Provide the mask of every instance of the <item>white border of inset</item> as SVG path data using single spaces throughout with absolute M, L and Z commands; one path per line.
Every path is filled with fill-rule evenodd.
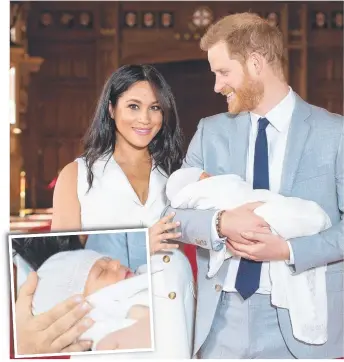
M 13 333 L 14 351 L 14 358 L 22 358 L 64 356 L 71 356 L 75 355 L 84 356 L 88 355 L 113 354 L 133 353 L 144 352 L 155 352 L 154 326 L 153 315 L 152 285 L 151 280 L 151 262 L 149 248 L 149 237 L 148 228 L 141 228 L 139 229 L 125 229 L 90 231 L 80 231 L 76 232 L 72 231 L 68 232 L 38 233 L 32 234 L 8 234 L 8 241 L 9 259 L 10 273 L 11 299 Z M 129 233 L 132 232 L 145 232 L 146 242 L 147 274 L 148 272 L 149 281 L 148 285 L 149 289 L 150 317 L 151 343 L 152 347 L 151 348 L 125 349 L 102 351 L 73 352 L 69 353 L 34 354 L 22 355 L 17 353 L 16 327 L 15 318 L 16 320 L 15 309 L 14 280 L 13 269 L 13 260 L 12 239 L 15 238 L 41 237 L 48 236 L 79 235 L 106 234 Z M 149 360 L 149 355 L 146 356 Z

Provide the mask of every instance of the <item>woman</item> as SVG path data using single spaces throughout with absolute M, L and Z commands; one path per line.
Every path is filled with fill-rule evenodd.
M 170 89 L 163 77 L 151 66 L 136 66 L 130 65 L 122 67 L 113 73 L 105 85 L 97 107 L 93 121 L 85 137 L 85 150 L 82 156 L 68 165 L 61 171 L 54 191 L 52 230 L 106 229 L 151 226 L 158 220 L 162 211 L 166 205 L 165 186 L 168 175 L 180 167 L 182 160 L 182 137 L 174 99 Z M 179 247 L 175 244 L 162 244 L 161 241 L 180 237 L 179 233 L 163 233 L 168 230 L 176 227 L 177 223 L 166 223 L 164 218 L 160 223 L 156 223 L 150 230 L 151 251 Z
M 179 222 L 171 222 L 173 214 L 158 220 L 167 203 L 165 192 L 166 178 L 182 164 L 182 137 L 174 99 L 170 89 L 163 77 L 155 68 L 146 65 L 140 66 L 129 65 L 120 68 L 114 72 L 105 85 L 91 126 L 85 138 L 85 150 L 83 156 L 66 166 L 60 173 L 54 192 L 52 230 L 107 229 L 137 227 L 149 227 L 150 245 L 151 254 L 169 249 L 169 255 L 161 254 L 162 258 L 167 256 L 168 264 L 178 266 L 173 283 L 178 283 L 183 279 L 192 281 L 191 268 L 185 256 L 177 249 L 179 244 L 168 244 L 163 241 L 180 237 L 180 233 L 166 232 L 179 226 Z M 170 348 L 173 352 L 189 350 L 191 345 L 191 336 L 188 341 L 179 341 L 178 348 Z M 143 248 L 134 244 L 135 258 L 141 258 Z M 113 241 L 116 257 L 124 250 Z M 87 246 L 97 249 L 97 243 L 89 239 Z M 182 298 L 175 298 L 175 303 L 183 303 Z M 178 331 L 178 325 L 176 321 L 173 330 Z M 164 332 L 155 330 L 156 336 Z M 191 354 L 177 357 L 189 358 Z

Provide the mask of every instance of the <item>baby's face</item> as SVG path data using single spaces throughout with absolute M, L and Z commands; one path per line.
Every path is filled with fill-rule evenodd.
M 94 264 L 89 273 L 86 283 L 84 291 L 84 295 L 87 296 L 94 293 L 99 290 L 107 286 L 118 283 L 120 281 L 133 277 L 134 273 L 128 268 L 120 264 L 119 260 L 114 260 L 110 258 L 105 257 L 100 259 Z

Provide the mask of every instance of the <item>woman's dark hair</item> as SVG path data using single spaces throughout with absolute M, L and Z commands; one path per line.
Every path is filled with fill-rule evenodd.
M 12 248 L 14 251 L 14 255 L 19 254 L 35 271 L 51 256 L 59 252 L 65 251 L 82 249 L 84 248 L 77 235 L 67 235 L 63 236 L 48 236 L 38 237 L 16 238 L 12 238 Z
M 109 155 L 110 160 L 115 149 L 116 137 L 116 125 L 109 112 L 109 100 L 113 106 L 116 106 L 119 98 L 125 92 L 134 84 L 141 81 L 147 81 L 152 87 L 163 113 L 163 120 L 161 129 L 150 143 L 148 147 L 149 151 L 153 158 L 156 167 L 159 167 L 168 175 L 180 168 L 183 156 L 183 138 L 174 97 L 169 86 L 161 74 L 152 65 L 125 65 L 116 70 L 109 78 L 104 87 L 98 103 L 92 123 L 87 132 L 84 139 L 84 152 L 82 156 L 85 160 L 87 168 L 87 177 L 89 189 L 92 187 L 93 177 L 92 167 L 97 159 Z

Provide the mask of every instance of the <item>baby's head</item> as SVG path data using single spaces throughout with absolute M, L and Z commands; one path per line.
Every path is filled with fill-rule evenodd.
M 210 175 L 200 168 L 192 167 L 188 168 L 183 168 L 176 171 L 169 177 L 166 187 L 166 195 L 170 201 L 185 187 L 192 183 L 197 182 L 206 178 L 210 177 Z
M 43 313 L 51 309 L 59 303 L 76 294 L 90 295 L 103 288 L 110 285 L 132 277 L 134 274 L 126 267 L 120 264 L 118 260 L 114 260 L 92 250 L 82 249 L 83 250 L 67 251 L 58 253 L 47 259 L 37 271 L 39 280 L 33 299 L 32 308 L 35 315 Z

